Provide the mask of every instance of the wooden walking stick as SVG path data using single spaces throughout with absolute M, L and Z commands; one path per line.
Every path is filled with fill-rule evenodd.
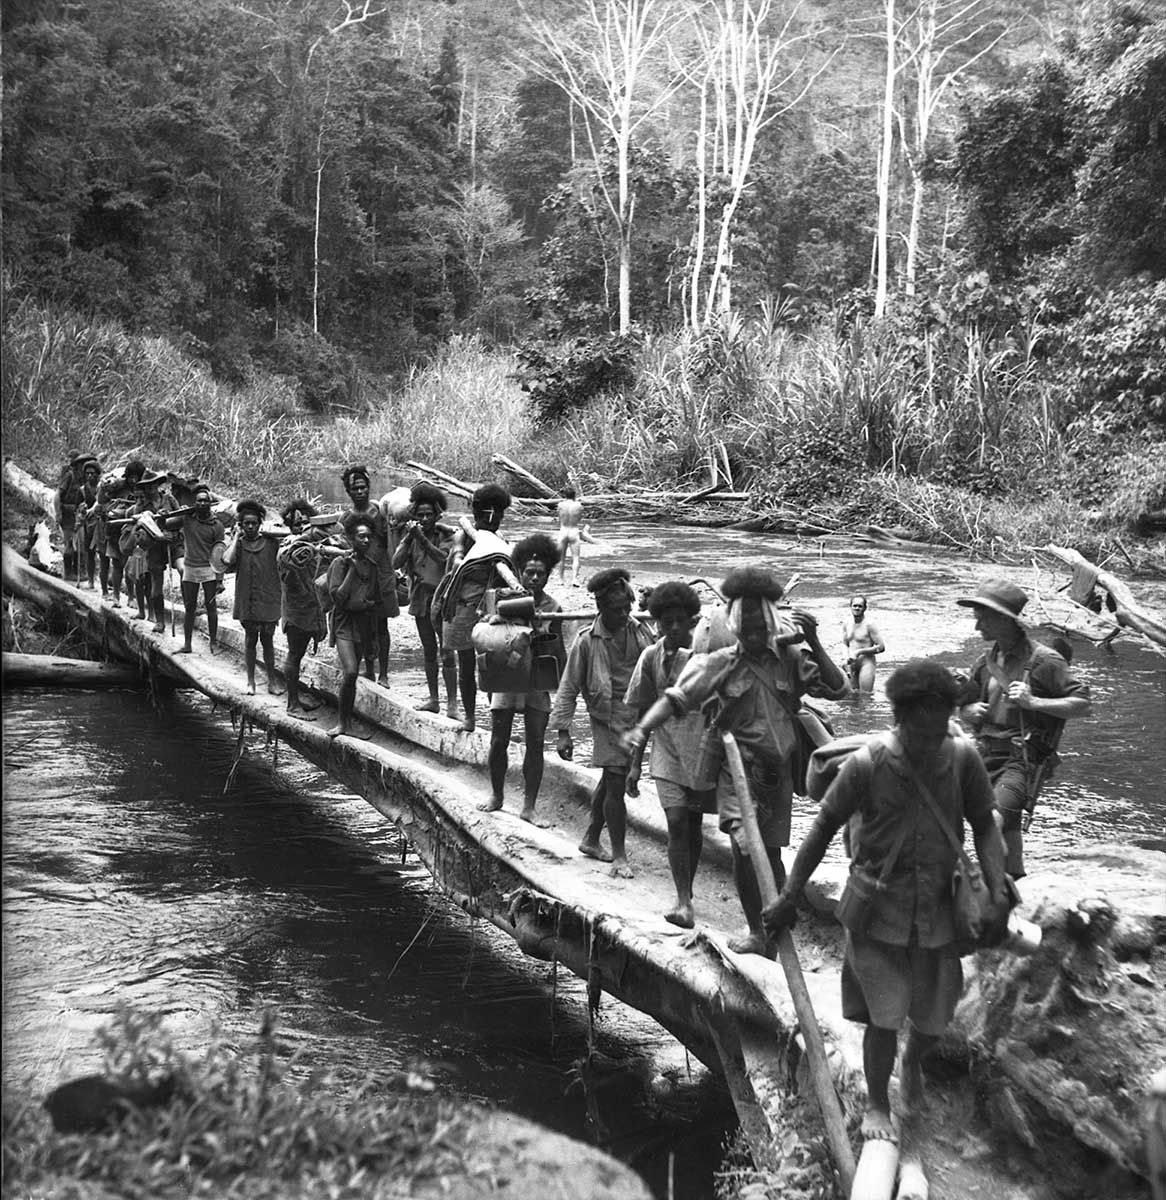
M 846 1131 L 844 1118 L 829 1069 L 823 1037 L 814 1012 L 791 931 L 783 928 L 775 937 L 779 957 L 794 1006 L 805 1045 L 814 1088 L 820 1107 L 829 1143 L 846 1193 L 850 1194 L 855 1174 L 855 1161 Z M 763 906 L 767 906 L 777 900 L 778 892 L 766 848 L 762 839 L 743 761 L 735 738 L 730 732 L 722 732 L 728 766 L 738 800 L 748 853 L 759 885 Z

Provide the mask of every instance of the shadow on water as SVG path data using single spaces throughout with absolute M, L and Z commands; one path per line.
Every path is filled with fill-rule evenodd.
M 669 1154 L 675 1154 L 676 1196 L 707 1197 L 734 1116 L 720 1085 L 695 1061 L 689 1079 L 683 1053 L 655 1024 L 606 997 L 596 1024 L 594 1061 L 580 1070 L 589 1046 L 585 988 L 569 974 L 530 960 L 484 922 L 475 923 L 433 890 L 429 876 L 388 821 L 285 750 L 274 775 L 259 737 L 223 796 L 235 743 L 226 720 L 198 701 L 161 720 L 138 693 L 7 694 L 5 703 L 4 910 L 5 1084 L 17 1085 L 35 1075 L 36 1086 L 100 1066 L 93 1034 L 122 1002 L 166 1014 L 166 1028 L 183 1049 L 202 1046 L 215 1023 L 241 1048 L 251 1045 L 264 1006 L 278 1006 L 280 1046 L 297 1057 L 293 1075 L 326 1068 L 346 1083 L 371 1077 L 395 1088 L 410 1071 L 448 1092 L 505 1107 L 570 1135 L 597 1142 L 636 1167 L 659 1194 L 666 1192 Z

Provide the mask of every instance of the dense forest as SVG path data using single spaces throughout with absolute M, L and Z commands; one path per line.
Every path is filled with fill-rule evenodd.
M 147 346 L 160 338 L 227 390 L 272 377 L 295 382 L 295 404 L 276 413 L 374 414 L 416 372 L 467 346 L 523 386 L 535 432 L 591 419 L 639 444 L 626 471 L 684 476 L 720 441 L 742 471 L 785 462 L 782 481 L 761 479 L 775 501 L 804 502 L 871 472 L 925 479 L 991 496 L 1025 486 L 1071 487 L 1088 507 L 1116 494 L 1129 510 L 1166 507 L 1166 93 L 1166 17 L 1158 3 L 1048 0 L 815 0 L 447 0 L 13 0 L 3 8 L 4 408 L 36 407 L 47 321 L 74 341 L 104 322 Z M 1092 484 L 1072 463 L 1102 457 L 1121 476 Z

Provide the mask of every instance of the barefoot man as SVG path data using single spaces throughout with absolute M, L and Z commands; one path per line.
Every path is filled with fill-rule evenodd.
M 862 1136 L 895 1140 L 888 1087 L 903 1026 L 908 1028 L 900 1071 L 900 1098 L 905 1117 L 917 1112 L 923 1097 L 922 1059 L 950 1022 L 962 989 L 962 969 L 955 948 L 951 880 L 957 854 L 922 793 L 928 788 L 952 832 L 962 840 L 964 822 L 970 826 L 979 863 L 998 915 L 995 937 L 1004 935 L 1010 905 L 1006 897 L 1003 841 L 995 821 L 993 791 L 987 773 L 973 747 L 950 737 L 949 726 L 957 696 L 957 684 L 948 671 L 930 660 L 915 659 L 894 670 L 885 687 L 895 720 L 894 729 L 877 737 L 843 764 L 799 850 L 778 899 L 763 914 L 770 933 L 793 924 L 799 897 L 837 830 L 857 814 L 862 818 L 852 844 L 851 880 L 839 906 L 847 932 L 841 986 L 844 1017 L 864 1025 L 864 1069 L 869 1100 Z M 863 907 L 846 903 L 857 875 L 867 878 L 871 900 Z
M 578 579 L 581 555 L 583 504 L 577 498 L 576 488 L 569 485 L 562 488 L 563 498 L 556 507 L 560 526 L 556 539 L 560 555 L 560 582 L 565 582 L 568 559 L 570 557 L 572 571 L 571 586 L 578 586 Z

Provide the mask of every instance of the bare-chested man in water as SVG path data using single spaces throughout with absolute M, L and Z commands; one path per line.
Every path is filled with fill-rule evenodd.
M 873 693 L 876 668 L 875 656 L 885 651 L 885 646 L 877 628 L 867 615 L 867 600 L 865 596 L 857 595 L 851 598 L 849 616 L 842 621 L 843 639 L 846 649 L 846 666 L 852 688 L 860 695 L 869 695 Z

